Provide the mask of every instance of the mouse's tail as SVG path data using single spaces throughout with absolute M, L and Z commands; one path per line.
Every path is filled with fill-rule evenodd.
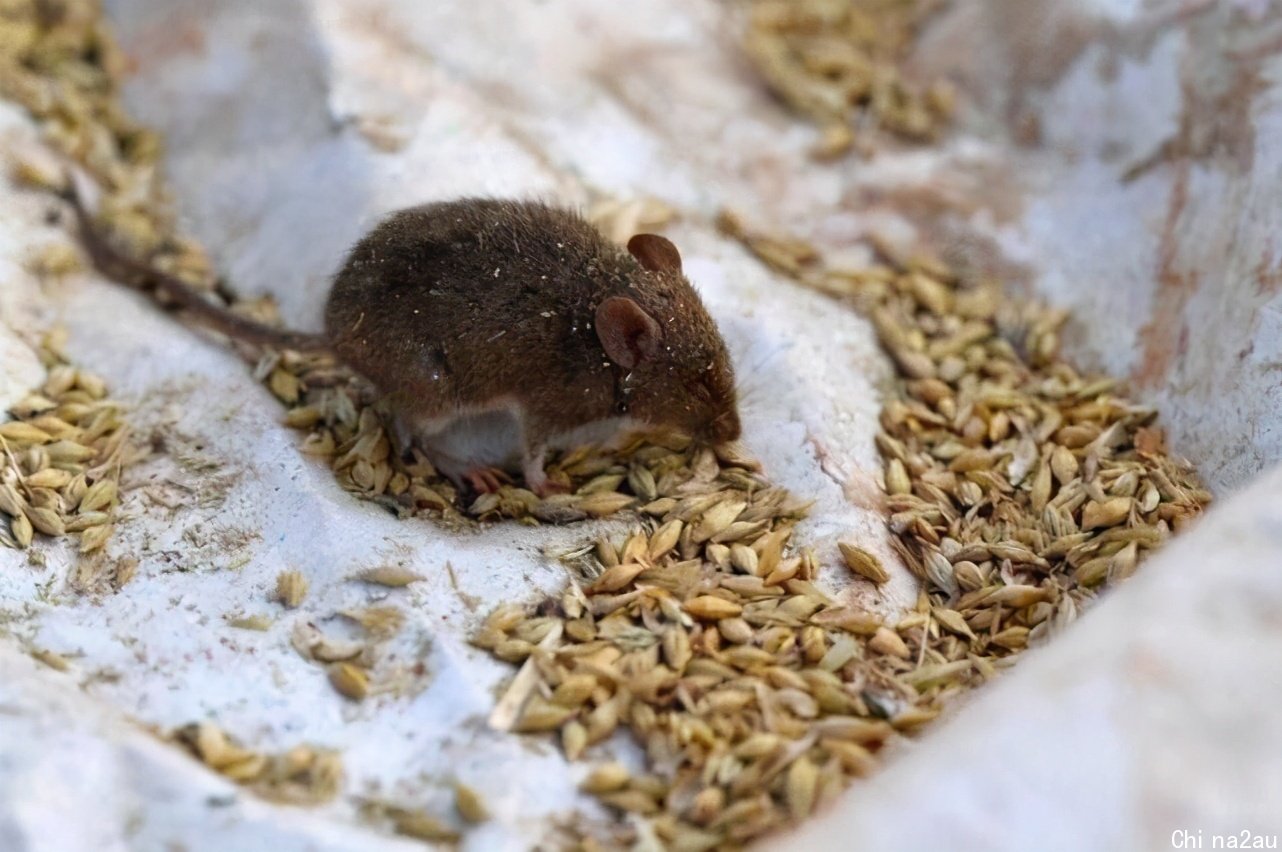
M 65 189 L 60 194 L 74 209 L 83 244 L 96 269 L 105 276 L 119 283 L 166 297 L 175 309 L 187 312 L 206 327 L 240 341 L 262 346 L 301 351 L 327 351 L 331 348 L 325 335 L 282 330 L 237 314 L 226 307 L 207 300 L 202 294 L 182 280 L 117 251 L 96 227 L 75 185 L 75 177 L 69 174 Z

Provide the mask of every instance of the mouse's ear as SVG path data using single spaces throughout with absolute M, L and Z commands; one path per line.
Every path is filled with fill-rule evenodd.
M 646 270 L 659 272 L 680 273 L 682 269 L 681 257 L 675 245 L 667 239 L 659 235 L 645 233 L 632 236 L 627 245 L 628 251 L 640 264 Z
M 657 321 L 643 310 L 634 300 L 626 297 L 614 296 L 603 301 L 596 311 L 595 326 L 598 337 L 609 359 L 626 369 L 631 369 L 657 351 L 660 343 L 661 330 Z

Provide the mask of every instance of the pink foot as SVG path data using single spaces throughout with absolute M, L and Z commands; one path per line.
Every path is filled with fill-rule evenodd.
M 545 498 L 557 494 L 569 493 L 570 487 L 560 482 L 548 479 L 545 477 L 540 481 L 527 484 L 534 493 L 541 498 Z
M 546 448 L 541 446 L 528 450 L 522 465 L 524 478 L 528 489 L 532 491 L 538 496 L 542 498 L 561 493 L 567 493 L 570 489 L 565 485 L 548 479 L 544 467 Z
M 482 466 L 466 471 L 463 476 L 467 483 L 478 493 L 484 494 L 495 493 L 500 490 L 504 483 L 505 476 L 499 469 L 492 467 L 486 467 Z

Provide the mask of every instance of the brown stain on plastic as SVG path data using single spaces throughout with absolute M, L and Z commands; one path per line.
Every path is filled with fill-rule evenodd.
M 1132 372 L 1132 379 L 1138 387 L 1151 387 L 1162 383 L 1167 377 L 1172 363 L 1183 351 L 1181 340 L 1187 346 L 1187 336 L 1183 334 L 1184 310 L 1197 288 L 1198 278 L 1178 266 L 1179 238 L 1177 232 L 1181 217 L 1188 205 L 1188 183 L 1191 165 L 1181 161 L 1171 192 L 1158 250 L 1157 290 L 1154 301 L 1155 306 L 1149 320 L 1140 331 L 1141 356 L 1138 367 Z
M 1141 357 L 1131 377 L 1138 387 L 1154 387 L 1166 381 L 1177 360 L 1187 352 L 1190 331 L 1185 311 L 1206 278 L 1195 259 L 1181 255 L 1181 227 L 1186 217 L 1191 225 L 1203 212 L 1190 202 L 1189 191 L 1194 163 L 1213 170 L 1221 178 L 1232 183 L 1248 180 L 1255 166 L 1256 140 L 1253 113 L 1256 98 L 1270 88 L 1262 64 L 1282 50 L 1282 36 L 1268 36 L 1240 49 L 1223 51 L 1215 39 L 1206 40 L 1216 46 L 1211 55 L 1186 54 L 1181 79 L 1183 101 L 1178 131 L 1144 167 L 1142 171 L 1164 162 L 1173 164 L 1174 176 L 1157 252 L 1156 289 L 1153 312 L 1139 334 Z M 1257 296 L 1276 290 L 1282 280 L 1282 271 L 1270 270 L 1267 256 L 1253 273 Z M 1252 41 L 1252 33 L 1234 27 L 1239 40 Z M 1222 21 L 1214 19 L 1198 22 L 1198 26 L 1216 26 Z M 1234 282 L 1227 279 L 1222 286 L 1232 286 Z

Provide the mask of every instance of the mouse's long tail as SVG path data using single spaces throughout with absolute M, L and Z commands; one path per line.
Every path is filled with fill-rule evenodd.
M 329 341 L 323 335 L 281 330 L 237 314 L 225 307 L 206 300 L 199 292 L 178 278 L 125 255 L 115 249 L 96 227 L 77 190 L 73 178 L 67 181 L 67 187 L 61 194 L 72 206 L 76 215 L 83 244 L 97 270 L 105 276 L 119 283 L 155 294 L 164 294 L 175 309 L 185 311 L 205 326 L 235 339 L 257 345 L 300 351 L 326 351 L 330 349 Z

